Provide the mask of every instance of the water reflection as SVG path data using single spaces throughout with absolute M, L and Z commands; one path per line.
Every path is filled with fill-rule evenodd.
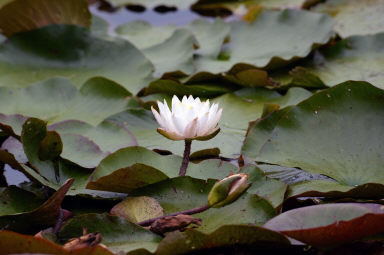
M 125 8 L 120 8 L 115 12 L 111 13 L 103 11 L 98 10 L 97 5 L 91 5 L 90 8 L 91 13 L 100 17 L 106 20 L 110 23 L 110 31 L 114 31 L 117 26 L 136 20 L 142 20 L 146 21 L 151 24 L 157 26 L 172 24 L 179 26 L 183 26 L 191 22 L 196 19 L 201 17 L 188 9 L 184 10 L 180 10 L 164 13 L 155 12 L 154 10 L 147 9 L 143 12 L 134 12 L 130 11 Z

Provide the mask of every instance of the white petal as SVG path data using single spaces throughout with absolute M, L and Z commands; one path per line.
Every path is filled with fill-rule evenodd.
M 201 117 L 200 116 L 198 120 L 197 131 L 197 136 L 201 136 L 205 133 L 203 133 L 204 129 L 205 126 L 209 116 L 209 112 L 205 112 Z
M 151 106 L 151 110 L 160 127 L 164 128 L 162 127 L 166 126 L 164 124 L 164 122 L 162 118 L 156 110 Z
M 196 117 L 195 119 L 194 119 L 190 122 L 188 124 L 185 128 L 185 129 L 183 134 L 185 138 L 192 138 L 196 137 L 196 131 L 198 120 Z

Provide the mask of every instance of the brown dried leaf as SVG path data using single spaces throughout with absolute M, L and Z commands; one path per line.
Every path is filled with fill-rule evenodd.
M 83 236 L 76 238 L 71 239 L 66 243 L 63 245 L 64 249 L 71 251 L 79 249 L 86 247 L 93 247 L 99 245 L 101 245 L 102 237 L 100 233 L 96 232 L 88 234 L 86 233 L 86 229 L 84 229 L 83 232 Z
M 151 224 L 151 226 L 150 230 L 153 232 L 161 235 L 167 232 L 170 232 L 178 230 L 183 231 L 191 224 L 196 224 L 194 225 L 200 226 L 202 222 L 203 221 L 199 218 L 195 218 L 189 215 L 179 214 L 180 215 L 172 216 L 168 216 L 157 220 Z

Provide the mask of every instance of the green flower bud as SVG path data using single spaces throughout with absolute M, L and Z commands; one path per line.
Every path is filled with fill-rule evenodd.
M 232 175 L 221 180 L 216 183 L 212 188 L 208 196 L 208 205 L 215 208 L 221 207 L 231 203 L 241 196 L 251 184 L 247 183 L 248 179 L 248 174 L 244 173 L 240 173 L 238 174 Z

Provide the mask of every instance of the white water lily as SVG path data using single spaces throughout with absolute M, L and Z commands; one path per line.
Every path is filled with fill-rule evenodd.
M 152 111 L 159 125 L 158 132 L 170 139 L 175 140 L 191 140 L 195 139 L 200 140 L 206 140 L 212 138 L 219 132 L 218 123 L 222 114 L 222 108 L 218 109 L 218 104 L 210 104 L 209 100 L 202 103 L 198 97 L 194 98 L 190 95 L 187 99 L 185 95 L 180 102 L 177 96 L 173 96 L 172 101 L 172 110 L 170 110 L 165 100 L 164 103 L 158 102 L 159 113 L 152 107 Z

